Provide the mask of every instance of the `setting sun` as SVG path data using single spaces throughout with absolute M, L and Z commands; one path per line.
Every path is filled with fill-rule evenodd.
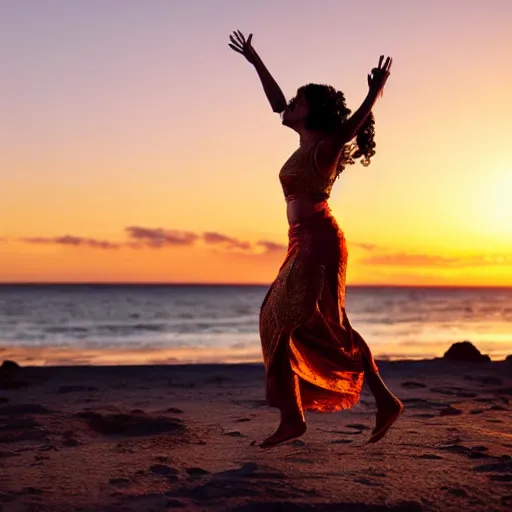
M 482 189 L 482 210 L 485 221 L 486 228 L 491 232 L 507 237 L 512 237 L 512 168 L 501 172 L 491 173 Z

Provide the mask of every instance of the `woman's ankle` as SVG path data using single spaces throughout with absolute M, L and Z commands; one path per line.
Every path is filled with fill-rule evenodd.
M 287 411 L 286 413 L 281 412 L 281 423 L 288 424 L 298 424 L 305 423 L 305 419 L 304 414 L 299 411 L 295 412 L 291 412 Z

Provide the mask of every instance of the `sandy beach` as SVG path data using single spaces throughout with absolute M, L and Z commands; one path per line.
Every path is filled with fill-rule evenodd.
M 406 410 L 389 434 L 377 445 L 364 445 L 373 424 L 374 406 L 367 389 L 353 410 L 332 414 L 308 414 L 309 430 L 303 438 L 266 451 L 255 445 L 276 427 L 278 412 L 265 406 L 263 391 L 264 368 L 260 365 L 230 365 L 14 368 L 0 383 L 0 509 L 7 511 L 158 511 L 162 510 L 219 511 L 476 511 L 509 510 L 512 503 L 512 382 L 510 362 L 494 362 L 454 364 L 441 360 L 380 362 L 381 371 L 393 391 L 403 400 Z

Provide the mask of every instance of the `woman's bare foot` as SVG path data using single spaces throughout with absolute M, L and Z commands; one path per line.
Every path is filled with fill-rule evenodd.
M 394 396 L 391 399 L 384 401 L 377 405 L 378 408 L 376 416 L 376 426 L 372 432 L 372 436 L 366 443 L 375 443 L 384 437 L 384 436 L 403 411 L 404 407 L 401 401 Z
M 301 436 L 305 433 L 307 429 L 306 422 L 301 420 L 297 422 L 281 422 L 276 431 L 259 445 L 262 448 L 270 448 L 287 441 L 293 439 L 297 438 Z

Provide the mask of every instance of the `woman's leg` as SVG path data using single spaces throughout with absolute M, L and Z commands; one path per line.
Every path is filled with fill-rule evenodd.
M 287 351 L 288 346 L 284 346 L 276 356 L 276 366 L 273 370 L 272 380 L 270 384 L 272 397 L 271 402 L 279 408 L 281 416 L 279 426 L 275 432 L 259 445 L 264 448 L 268 448 L 289 440 L 295 438 L 299 437 L 305 433 L 306 429 L 306 425 L 300 392 L 299 378 L 292 370 Z
M 376 421 L 376 425 L 372 433 L 372 436 L 368 442 L 374 443 L 382 438 L 403 411 L 403 404 L 388 388 L 381 377 L 369 347 L 363 338 L 354 329 L 353 333 L 363 355 L 363 361 L 366 381 L 375 399 L 377 408 Z

